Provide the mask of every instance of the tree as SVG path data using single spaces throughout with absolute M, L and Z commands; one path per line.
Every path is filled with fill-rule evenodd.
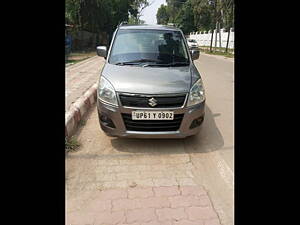
M 215 18 L 217 29 L 218 33 L 219 31 L 220 46 L 221 48 L 221 34 L 220 29 L 221 25 L 223 28 L 226 24 L 228 29 L 230 30 L 230 26 L 233 25 L 233 11 L 231 11 L 231 9 L 233 10 L 234 4 L 233 0 L 214 0 L 214 4 L 216 15 L 215 13 L 216 18 Z M 227 45 L 228 46 L 230 31 L 228 32 Z M 226 50 L 227 52 L 227 48 L 226 46 Z M 229 25 L 229 29 L 228 27 Z
M 167 11 L 167 6 L 166 6 L 162 4 L 158 10 L 156 16 L 157 20 L 157 24 L 167 25 L 169 19 L 169 15 Z
M 65 22 L 68 24 L 79 24 L 79 14 L 80 2 L 77 0 L 66 0 L 65 5 Z
M 133 22 L 135 24 L 141 24 L 145 23 L 145 21 L 141 21 L 140 18 L 144 9 L 149 6 L 153 3 L 153 1 L 149 3 L 148 0 L 135 0 L 133 1 L 132 2 L 130 12 L 130 21 L 128 22 L 132 23 Z
M 178 25 L 182 30 L 184 34 L 187 34 L 198 28 L 195 26 L 194 19 L 194 14 L 192 9 L 192 5 L 190 1 L 189 1 L 184 4 L 177 15 L 175 19 L 175 24 L 179 24 Z
M 130 16 L 141 23 L 143 22 L 138 20 L 143 10 L 150 5 L 147 0 L 66 0 L 66 7 L 65 16 L 66 22 L 74 24 L 78 29 L 87 31 L 98 34 L 101 32 L 106 32 L 109 36 L 110 40 L 113 32 L 117 25 L 123 21 L 129 21 Z
M 128 19 L 128 24 L 134 25 L 139 24 L 145 24 L 145 21 L 137 18 L 130 15 Z
M 229 9 L 234 4 L 233 0 L 166 0 L 167 4 L 166 6 L 162 6 L 158 9 L 157 14 L 157 20 L 159 24 L 173 23 L 184 31 L 184 33 L 189 33 L 193 31 L 205 31 L 212 30 L 210 51 L 212 51 L 212 42 L 214 34 L 214 29 L 216 29 L 216 37 L 219 31 L 220 47 L 221 45 L 221 35 L 220 28 L 226 26 L 233 26 L 233 13 Z M 217 46 L 217 37 L 216 39 L 215 46 Z
M 169 22 L 172 23 L 176 23 L 176 19 L 180 11 L 180 10 L 187 1 L 188 0 L 166 0 L 167 4 L 167 9 L 169 16 Z
M 197 28 L 202 31 L 206 31 L 210 30 L 214 26 L 213 19 L 213 8 L 211 5 L 207 4 L 203 4 L 204 3 L 200 1 L 200 3 L 196 2 L 193 3 L 192 6 L 193 11 L 194 15 L 194 23 Z M 200 4 L 201 2 L 202 4 Z
M 183 29 L 186 34 L 194 30 L 207 30 L 211 29 L 212 22 L 213 18 L 212 13 L 213 12 L 212 7 L 207 3 L 210 1 L 204 0 L 167 0 L 167 6 L 162 5 L 157 12 L 157 20 L 159 24 L 173 23 Z
M 210 53 L 211 51 L 212 53 L 212 47 L 213 41 L 214 31 L 216 24 L 216 0 L 193 0 L 192 5 L 193 3 L 193 11 L 195 15 L 195 24 L 198 29 L 203 30 L 211 30 Z
M 234 23 L 233 24 L 234 20 L 234 5 L 233 1 L 228 1 L 230 2 L 227 2 L 225 14 L 226 18 L 227 29 L 228 33 L 226 47 L 225 51 L 226 53 L 228 52 L 228 48 L 230 33 L 230 28 L 233 27 Z

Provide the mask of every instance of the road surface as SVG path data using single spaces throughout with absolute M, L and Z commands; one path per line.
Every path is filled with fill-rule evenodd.
M 142 188 L 169 186 L 170 187 L 189 186 L 200 187 L 207 191 L 211 204 L 218 217 L 202 222 L 176 222 L 172 224 L 219 224 L 218 219 L 222 225 L 234 225 L 233 216 L 234 158 L 234 64 L 233 59 L 210 55 L 202 54 L 195 63 L 202 76 L 206 91 L 206 116 L 201 131 L 197 136 L 176 140 L 159 140 L 123 139 L 108 137 L 100 130 L 97 114 L 96 107 L 92 108 L 85 125 L 78 131 L 78 141 L 82 144 L 77 151 L 66 154 L 66 207 L 68 223 L 75 220 L 80 224 L 76 217 L 82 219 L 84 214 L 87 219 L 92 219 L 91 210 L 83 211 L 89 207 L 96 207 L 100 192 L 116 189 L 141 187 Z M 127 215 L 127 224 L 144 224 L 142 223 L 128 223 L 131 214 Z M 121 220 L 123 214 L 112 216 Z M 110 202 L 107 207 L 112 210 L 114 205 Z M 101 204 L 102 209 L 106 204 Z M 102 213 L 101 220 L 105 217 Z M 184 208 L 186 214 L 188 209 Z M 152 223 L 156 224 L 166 224 L 164 223 Z M 135 213 L 127 210 L 126 212 Z

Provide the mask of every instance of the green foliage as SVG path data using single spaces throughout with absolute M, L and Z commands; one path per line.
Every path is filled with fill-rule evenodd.
M 65 150 L 68 152 L 77 150 L 80 146 L 80 144 L 77 140 L 77 139 L 73 137 L 72 136 L 69 140 L 65 139 Z
M 136 19 L 139 24 L 140 22 L 139 18 L 141 17 L 142 13 L 143 10 L 151 4 L 147 1 L 149 0 L 133 0 L 133 1 L 131 0 L 130 7 L 131 7 L 130 10 L 130 14 Z
M 178 13 L 179 15 L 181 9 L 187 1 L 188 0 L 166 0 L 167 4 L 167 9 L 169 16 L 169 22 L 172 23 L 176 23 L 176 18 L 178 17 Z
M 162 4 L 158 10 L 156 16 L 157 20 L 157 24 L 167 25 L 169 19 L 169 15 L 167 11 L 167 6 L 166 6 Z
M 158 24 L 162 24 L 173 23 L 182 29 L 185 34 L 189 33 L 193 31 L 205 31 L 214 29 L 216 25 L 216 22 L 220 23 L 221 27 L 232 27 L 234 22 L 234 10 L 234 0 L 166 0 L 167 5 L 162 5 L 158 10 L 156 15 Z
M 80 1 L 76 0 L 66 0 L 65 3 L 65 22 L 68 24 L 78 24 L 79 22 L 79 17 Z
M 179 24 L 178 25 L 182 30 L 185 34 L 187 34 L 194 30 L 197 30 L 197 27 L 195 26 L 194 19 L 194 15 L 192 5 L 190 1 L 189 1 L 181 7 L 181 8 L 175 19 L 175 24 Z
M 132 25 L 145 24 L 145 21 L 140 19 L 133 16 L 129 16 L 128 20 L 128 24 Z
M 111 34 L 118 24 L 122 21 L 128 21 L 128 13 L 131 6 L 127 3 L 130 1 L 114 0 L 81 0 L 80 9 L 80 24 L 81 28 L 90 32 L 97 33 L 103 31 L 105 31 Z
M 106 32 L 111 36 L 114 30 L 120 22 L 125 21 L 129 21 L 130 18 L 136 22 L 140 23 L 144 22 L 139 20 L 142 10 L 149 5 L 148 0 L 66 0 L 66 4 L 65 17 L 66 22 L 75 25 L 79 29 L 88 31 L 94 33 Z
M 215 17 L 214 19 L 215 14 L 213 6 L 214 5 L 208 4 L 207 0 L 206 2 L 199 0 L 193 0 L 192 3 L 193 12 L 195 16 L 194 17 L 194 23 L 197 28 L 204 31 L 214 28 L 215 24 Z

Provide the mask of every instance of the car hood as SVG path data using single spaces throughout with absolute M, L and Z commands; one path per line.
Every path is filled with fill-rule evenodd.
M 101 74 L 110 81 L 114 88 L 118 92 L 138 93 L 147 94 L 156 94 L 179 93 L 184 93 L 189 92 L 191 85 L 191 81 L 192 79 L 190 66 L 178 67 L 152 67 L 130 66 L 120 66 L 106 63 Z

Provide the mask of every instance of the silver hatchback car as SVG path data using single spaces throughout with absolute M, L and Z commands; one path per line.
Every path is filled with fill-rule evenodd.
M 205 110 L 205 91 L 201 77 L 192 60 L 199 59 L 199 51 L 195 50 L 188 51 L 186 40 L 181 30 L 172 26 L 150 25 L 121 25 L 115 30 L 108 52 L 106 46 L 97 46 L 97 55 L 104 57 L 106 61 L 100 75 L 99 84 L 97 92 L 97 106 L 100 125 L 102 129 L 108 136 L 140 138 L 182 138 L 197 134 L 204 119 Z

